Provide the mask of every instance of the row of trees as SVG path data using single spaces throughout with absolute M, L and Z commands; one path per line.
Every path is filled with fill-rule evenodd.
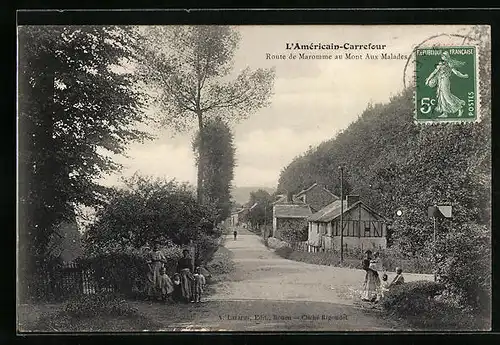
M 263 69 L 251 70 L 247 68 L 232 79 L 233 59 L 240 37 L 235 29 L 225 26 L 174 27 L 66 26 L 28 26 L 19 28 L 19 153 L 20 251 L 29 260 L 35 257 L 48 255 L 48 244 L 56 226 L 64 221 L 74 221 L 76 211 L 81 204 L 100 209 L 88 237 L 89 241 L 119 241 L 125 233 L 133 232 L 133 238 L 160 236 L 156 229 L 176 242 L 197 238 L 192 231 L 212 236 L 217 224 L 228 215 L 230 209 L 229 194 L 235 162 L 235 153 L 230 125 L 248 116 L 268 103 L 273 87 L 274 71 Z M 105 188 L 95 181 L 107 173 L 120 171 L 121 166 L 112 160 L 112 154 L 125 154 L 128 143 L 154 139 L 149 133 L 138 129 L 138 124 L 148 122 L 163 125 L 178 131 L 184 131 L 194 124 L 199 128 L 192 144 L 198 168 L 198 180 L 195 205 L 187 189 L 164 182 L 135 180 L 124 190 Z M 155 215 L 176 210 L 183 221 L 174 217 L 166 224 L 160 224 L 164 219 Z M 152 104 L 160 106 L 160 112 L 151 118 L 147 116 L 147 108 Z M 145 213 L 140 223 L 130 217 L 140 211 Z M 153 189 L 148 197 L 140 195 L 146 189 Z M 171 211 L 157 203 L 165 201 Z M 184 210 L 180 205 L 192 205 Z M 142 222 L 146 228 L 139 229 Z M 124 226 L 130 221 L 131 227 Z
M 392 238 L 395 246 L 408 255 L 433 256 L 433 223 L 427 216 L 427 207 L 436 203 L 450 203 L 453 207 L 453 220 L 440 222 L 437 249 L 438 269 L 443 281 L 467 300 L 469 305 L 480 305 L 478 298 L 487 304 L 489 288 L 491 205 L 491 110 L 490 106 L 491 50 L 488 33 L 479 28 L 471 33 L 465 43 L 480 44 L 479 69 L 481 104 L 481 121 L 477 123 L 422 125 L 415 124 L 413 120 L 413 89 L 408 89 L 385 104 L 370 105 L 357 120 L 335 138 L 324 143 L 297 158 L 281 172 L 278 189 L 297 191 L 315 182 L 323 183 L 338 194 L 340 181 L 338 170 L 340 163 L 345 165 L 345 193 L 359 194 L 367 203 L 392 221 Z M 403 212 L 401 216 L 396 216 L 397 209 Z

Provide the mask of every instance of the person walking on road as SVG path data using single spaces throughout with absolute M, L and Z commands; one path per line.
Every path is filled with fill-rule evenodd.
M 237 230 L 234 230 L 233 235 L 234 236 L 234 240 L 238 239 L 237 238 Z

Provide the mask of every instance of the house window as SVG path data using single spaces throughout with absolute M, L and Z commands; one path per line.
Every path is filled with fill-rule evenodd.
M 377 237 L 382 237 L 382 235 L 379 230 L 380 230 L 381 226 L 381 224 L 382 223 L 378 222 L 373 225 L 375 225 L 374 228 L 374 236 Z
M 369 221 L 365 221 L 364 237 L 370 237 L 370 223 Z
M 314 225 L 316 226 L 316 232 L 318 235 L 319 231 L 319 224 Z

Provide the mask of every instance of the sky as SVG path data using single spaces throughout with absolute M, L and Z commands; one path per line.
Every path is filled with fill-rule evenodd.
M 297 156 L 326 140 L 330 139 L 358 118 L 369 103 L 385 102 L 402 90 L 406 59 L 378 60 L 339 60 L 276 60 L 266 59 L 266 54 L 313 53 L 344 55 L 347 51 L 318 50 L 314 51 L 286 50 L 286 43 L 310 44 L 315 43 L 386 44 L 386 49 L 382 51 L 373 50 L 369 52 L 378 56 L 381 52 L 405 55 L 409 55 L 415 46 L 430 37 L 438 34 L 457 33 L 466 34 L 471 27 L 461 26 L 314 26 L 240 26 L 235 28 L 241 32 L 241 40 L 235 56 L 233 73 L 234 77 L 247 66 L 252 69 L 276 67 L 275 90 L 268 107 L 259 110 L 246 119 L 233 126 L 237 163 L 233 185 L 240 187 L 277 187 L 280 171 Z M 121 173 L 106 176 L 99 181 L 105 185 L 121 185 L 120 176 L 132 176 L 136 172 L 145 175 L 196 183 L 196 172 L 191 145 L 193 132 L 175 134 L 170 128 L 148 128 L 157 136 L 155 140 L 130 145 L 126 157 L 114 157 L 124 168 Z M 458 38 L 442 37 L 435 40 L 459 43 Z M 411 79 L 414 70 L 410 67 L 406 72 L 406 80 Z M 365 56 L 367 51 L 350 51 Z

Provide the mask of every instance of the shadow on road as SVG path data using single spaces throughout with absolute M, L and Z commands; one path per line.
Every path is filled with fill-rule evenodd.
M 363 311 L 355 307 L 332 303 L 295 301 L 249 300 L 225 301 L 216 301 L 212 300 L 200 304 L 178 305 L 170 305 L 150 304 L 141 302 L 133 303 L 139 310 L 164 326 L 161 331 L 184 331 L 189 330 L 212 331 L 375 331 L 406 330 L 401 324 L 396 324 L 392 321 L 382 318 L 381 314 L 375 311 Z

